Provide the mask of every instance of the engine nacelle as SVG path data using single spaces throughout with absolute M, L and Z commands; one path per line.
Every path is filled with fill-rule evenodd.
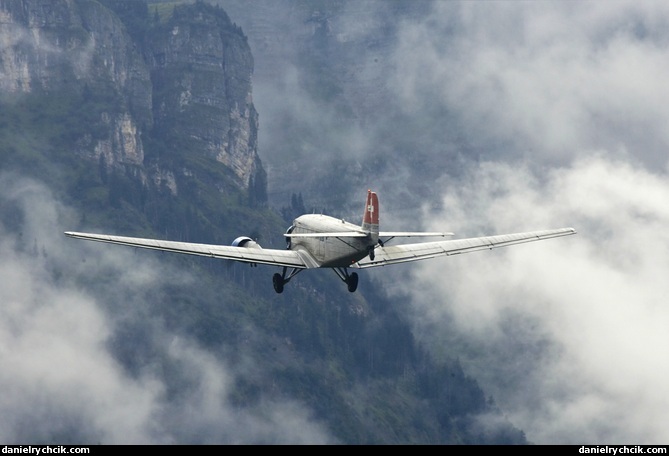
M 262 249 L 262 247 L 256 242 L 251 238 L 247 236 L 241 236 L 237 238 L 232 242 L 232 246 L 239 247 L 249 248 Z

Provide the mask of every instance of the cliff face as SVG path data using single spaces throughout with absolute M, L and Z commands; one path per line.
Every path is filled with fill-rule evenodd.
M 148 46 L 152 59 L 152 78 L 155 90 L 154 100 L 156 128 L 164 138 L 188 138 L 192 147 L 230 168 L 244 187 L 248 187 L 251 180 L 261 170 L 257 152 L 257 135 L 258 115 L 252 102 L 251 89 L 251 77 L 253 70 L 253 59 L 246 38 L 222 10 L 200 3 L 193 6 L 177 6 L 172 17 L 166 24 L 156 27 L 151 34 Z
M 165 24 L 150 19 L 147 6 L 142 2 L 132 2 L 131 9 L 145 13 L 132 24 L 124 23 L 117 10 L 127 9 L 130 2 L 82 0 L 0 0 L 0 94 L 5 100 L 28 94 L 39 96 L 71 95 L 91 109 L 90 128 L 81 130 L 73 140 L 72 149 L 83 159 L 102 164 L 108 171 L 129 172 L 145 184 L 165 183 L 174 194 L 179 191 L 180 176 L 192 175 L 195 171 L 181 168 L 173 169 L 171 162 L 160 161 L 161 156 L 190 155 L 189 159 L 208 159 L 231 170 L 232 181 L 241 189 L 258 191 L 259 182 L 264 184 L 264 172 L 257 153 L 257 130 L 258 116 L 252 103 L 251 86 L 253 60 L 244 36 L 223 11 L 200 2 L 175 8 L 173 16 Z M 149 143 L 155 145 L 153 152 L 146 149 Z
M 118 109 L 102 111 L 96 121 L 106 127 L 106 134 L 99 135 L 94 141 L 89 133 L 77 138 L 76 149 L 80 155 L 96 160 L 103 159 L 109 167 L 117 167 L 123 164 L 142 165 L 144 157 L 139 125 L 151 125 L 151 92 L 149 71 L 133 43 L 129 40 L 123 24 L 110 11 L 93 1 L 60 0 L 2 0 L 0 5 L 0 90 L 3 94 L 16 95 L 28 93 L 49 95 L 78 89 L 82 92 L 84 87 L 94 90 L 101 85 L 110 85 L 125 101 Z

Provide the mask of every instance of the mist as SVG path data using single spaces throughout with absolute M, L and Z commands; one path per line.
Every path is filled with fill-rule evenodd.
M 441 179 L 438 186 L 443 209 L 424 208 L 431 229 L 450 229 L 463 236 L 574 226 L 577 236 L 419 265 L 406 289 L 414 304 L 416 332 L 436 349 L 463 359 L 468 369 L 534 443 L 559 444 L 640 442 L 659 445 L 667 441 L 667 380 L 669 373 L 667 283 L 669 264 L 667 155 L 669 115 L 663 105 L 669 94 L 663 80 L 669 69 L 666 27 L 669 11 L 661 2 L 551 2 L 531 3 L 437 2 L 431 19 L 403 27 L 398 54 L 414 60 L 393 77 L 399 94 L 412 104 L 442 103 L 455 110 L 468 137 L 486 151 L 459 176 Z M 424 52 L 410 54 L 409 50 L 420 45 Z
M 664 233 L 669 214 L 664 203 L 669 193 L 668 181 L 627 164 L 594 157 L 576 161 L 571 167 L 552 171 L 544 182 L 537 181 L 528 170 L 497 163 L 484 164 L 470 176 L 470 184 L 453 185 L 444 200 L 444 212 L 432 215 L 433 227 L 449 225 L 457 232 L 471 232 L 485 226 L 486 231 L 504 233 L 541 227 L 559 227 L 567 220 L 579 230 L 577 236 L 512 247 L 504 251 L 482 252 L 419 266 L 408 282 L 414 308 L 415 334 L 432 345 L 437 352 L 459 357 L 468 370 L 533 442 L 554 444 L 615 443 L 641 442 L 659 444 L 666 441 L 667 379 L 669 360 L 665 352 L 669 339 L 665 329 L 669 314 L 665 299 L 669 290 L 665 278 L 669 271 L 669 237 Z
M 58 201 L 44 185 L 33 180 L 3 173 L 0 182 L 3 192 L 0 202 L 6 217 L 0 227 L 0 357 L 3 418 L 0 422 L 0 440 L 8 444 L 192 444 L 333 443 L 332 439 L 304 405 L 290 399 L 262 398 L 262 406 L 244 408 L 231 404 L 230 396 L 235 379 L 253 369 L 261 376 L 263 371 L 241 353 L 235 363 L 230 363 L 222 346 L 219 353 L 202 347 L 190 336 L 167 326 L 161 318 L 151 314 L 147 294 L 159 289 L 163 283 L 186 284 L 194 279 L 185 271 L 178 271 L 154 258 L 135 255 L 131 251 L 87 244 L 68 239 L 61 233 L 75 225 L 78 215 Z M 142 346 L 133 346 L 131 350 L 149 350 L 153 355 L 132 368 L 120 361 L 118 350 L 131 333 L 130 326 L 143 335 Z M 169 390 L 179 386 L 177 395 Z

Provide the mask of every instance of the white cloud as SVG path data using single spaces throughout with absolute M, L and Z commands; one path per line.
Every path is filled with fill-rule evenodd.
M 12 215 L 20 226 L 20 236 L 8 228 L 4 219 L 0 225 L 0 363 L 1 410 L 0 440 L 8 444 L 68 443 L 81 444 L 261 443 L 330 443 L 332 439 L 303 404 L 285 399 L 263 398 L 262 407 L 241 407 L 231 403 L 232 386 L 244 365 L 230 365 L 186 336 L 179 336 L 164 326 L 159 318 L 133 306 L 141 306 L 141 296 L 160 285 L 162 280 L 188 281 L 187 275 L 173 273 L 168 266 L 139 258 L 130 251 L 70 240 L 63 236 L 64 229 L 73 227 L 73 214 L 56 201 L 44 186 L 32 180 L 1 174 L 3 213 Z M 139 368 L 131 372 L 113 352 L 118 330 L 129 324 L 138 325 L 151 348 L 152 357 L 141 360 Z M 79 277 L 101 279 L 106 275 L 115 278 L 112 297 L 113 313 L 102 296 L 82 290 Z M 167 391 L 175 385 L 180 389 L 177 393 Z
M 536 443 L 661 443 L 666 441 L 669 399 L 668 374 L 669 308 L 665 305 L 669 290 L 669 237 L 665 228 L 669 223 L 669 212 L 663 202 L 669 200 L 669 181 L 624 163 L 596 157 L 577 161 L 572 167 L 553 171 L 542 183 L 531 177 L 527 168 L 514 169 L 504 164 L 489 163 L 462 179 L 470 185 L 453 184 L 447 188 L 443 213 L 433 217 L 432 229 L 454 227 L 461 236 L 481 234 L 478 227 L 487 227 L 489 234 L 572 225 L 580 232 L 576 236 L 439 260 L 440 264 L 422 263 L 414 275 L 417 332 L 434 346 L 453 344 L 457 347 L 448 354 L 460 357 L 471 373 L 491 392 L 516 424 Z M 474 350 L 460 350 L 469 344 Z
M 669 359 L 667 355 L 669 314 L 666 299 L 669 294 L 669 220 L 667 162 L 669 114 L 665 106 L 669 94 L 664 75 L 669 74 L 669 9 L 665 2 L 435 2 L 433 14 L 421 21 L 403 23 L 392 81 L 407 110 L 418 114 L 441 104 L 457 118 L 467 143 L 480 153 L 481 162 L 469 161 L 462 176 L 443 178 L 434 189 L 442 194 L 443 211 L 425 210 L 430 229 L 455 231 L 461 237 L 571 226 L 579 231 L 576 236 L 451 258 L 418 265 L 405 289 L 412 293 L 417 334 L 437 352 L 460 358 L 467 372 L 476 378 L 534 443 L 663 443 L 667 441 Z
M 669 23 L 669 8 L 661 2 L 494 2 L 435 2 L 435 12 L 424 21 L 406 24 L 402 32 L 395 65 L 397 71 L 392 77 L 395 87 L 407 106 L 419 112 L 426 103 L 441 103 L 458 113 L 468 134 L 488 149 L 492 145 L 509 144 L 516 149 L 504 153 L 529 153 L 534 160 L 564 164 L 581 153 L 583 148 L 595 149 L 605 147 L 612 151 L 635 149 L 636 158 L 655 166 L 665 166 L 664 148 L 669 140 L 666 127 L 669 119 L 663 100 L 669 99 L 669 90 L 663 78 L 669 70 L 669 34 L 659 25 Z
M 73 289 L 56 287 L 41 263 L 39 255 L 24 255 L 16 252 L 6 241 L 6 234 L 0 249 L 3 260 L 0 266 L 0 302 L 4 303 L 0 311 L 0 361 L 3 367 L 0 377 L 0 385 L 5 393 L 0 401 L 5 416 L 0 427 L 0 438 L 7 443 L 47 443 L 67 437 L 83 438 L 89 441 L 148 443 L 145 436 L 147 420 L 160 391 L 159 383 L 147 379 L 136 381 L 126 377 L 113 358 L 106 352 L 104 344 L 110 333 L 109 323 L 91 298 Z

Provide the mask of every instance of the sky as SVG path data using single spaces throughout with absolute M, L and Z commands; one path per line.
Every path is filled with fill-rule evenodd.
M 400 130 L 429 164 L 430 201 L 419 206 L 421 229 L 453 231 L 462 237 L 571 226 L 579 232 L 574 236 L 369 272 L 360 280 L 376 280 L 407 299 L 415 336 L 438 356 L 455 357 L 531 442 L 547 444 L 666 444 L 669 439 L 669 280 L 669 184 L 667 162 L 669 139 L 669 84 L 669 5 L 659 1 L 537 2 L 437 1 L 393 24 L 390 43 L 379 49 L 370 38 L 385 30 L 383 2 L 347 2 L 330 24 L 342 47 L 357 51 L 339 67 L 351 83 L 341 96 L 363 97 L 358 118 L 346 123 L 306 94 L 290 37 L 279 37 L 274 44 L 285 48 L 286 62 L 276 67 L 261 60 L 278 49 L 255 49 L 254 103 L 260 114 L 260 154 L 273 179 L 287 152 L 271 147 L 286 112 L 304 126 L 328 132 L 298 152 L 316 164 L 333 151 L 353 169 L 380 150 L 401 154 L 388 131 Z M 268 397 L 259 409 L 240 411 L 230 405 L 229 387 L 240 371 L 253 365 L 231 366 L 184 335 L 171 333 L 135 305 L 147 283 L 197 279 L 123 250 L 80 246 L 75 251 L 61 233 L 79 218 L 37 181 L 1 174 L 2 203 L 16 207 L 26 222 L 19 237 L 5 220 L 0 226 L 0 385 L 0 442 L 41 443 L 66 435 L 97 443 L 220 443 L 333 443 L 331 435 L 303 404 Z M 83 275 L 94 265 L 118 280 L 116 299 L 126 316 L 145 318 L 150 343 L 160 357 L 191 372 L 179 402 L 168 400 L 165 379 L 150 367 L 135 374 L 121 367 L 109 348 L 110 338 L 124 321 L 109 311 L 109 303 L 87 293 L 78 280 L 55 273 L 60 269 Z M 399 160 L 371 179 L 380 191 L 384 229 L 409 228 L 401 202 L 418 177 Z M 357 216 L 367 182 L 352 188 Z M 276 20 L 297 20 L 296 37 L 311 30 L 287 12 Z M 234 16 L 230 13 L 256 47 L 247 18 Z M 458 171 L 438 168 L 458 156 Z

